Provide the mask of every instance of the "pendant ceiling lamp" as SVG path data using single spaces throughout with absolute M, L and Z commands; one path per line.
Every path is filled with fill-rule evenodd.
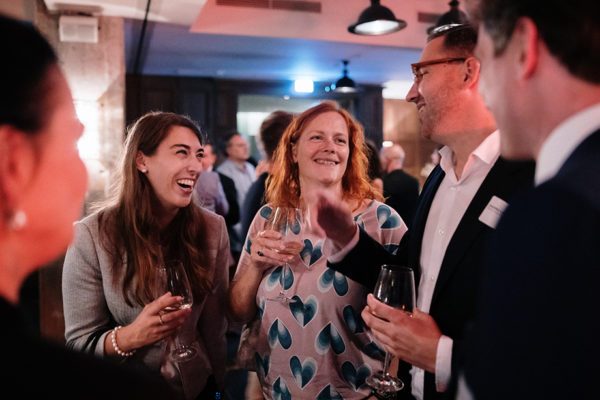
M 343 60 L 343 64 L 344 66 L 343 71 L 343 75 L 335 84 L 334 92 L 343 93 L 353 93 L 357 91 L 355 82 L 352 79 L 348 77 L 348 72 L 347 67 L 349 62 L 347 60 Z
M 361 35 L 381 35 L 399 31 L 407 26 L 407 22 L 396 18 L 392 11 L 388 8 L 380 5 L 380 0 L 371 0 L 371 5 L 361 13 L 357 23 L 349 26 L 347 30 L 351 33 Z
M 468 17 L 464 12 L 459 9 L 459 0 L 453 0 L 448 3 L 450 7 L 450 10 L 441 16 L 433 27 L 428 28 L 427 33 L 429 34 L 436 28 L 441 26 L 457 24 L 464 24 L 469 23 Z

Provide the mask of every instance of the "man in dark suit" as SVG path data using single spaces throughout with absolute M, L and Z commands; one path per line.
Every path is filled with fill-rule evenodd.
M 380 154 L 382 168 L 385 172 L 383 179 L 383 194 L 386 199 L 385 203 L 397 211 L 410 229 L 419 196 L 419 183 L 417 179 L 403 171 L 403 166 L 405 157 L 405 153 L 402 147 L 396 143 L 390 146 L 384 146 Z
M 369 295 L 368 306 L 362 313 L 364 321 L 371 327 L 376 338 L 404 362 L 399 369 L 399 374 L 408 387 L 400 393 L 405 398 L 430 399 L 441 398 L 447 389 L 468 322 L 474 317 L 479 276 L 486 241 L 503 209 L 514 193 L 530 185 L 533 177 L 533 164 L 511 163 L 499 158 L 500 144 L 494 121 L 478 91 L 479 75 L 479 62 L 472 54 L 477 39 L 476 30 L 467 25 L 441 27 L 432 33 L 423 51 L 420 62 L 413 65 L 415 80 L 406 100 L 416 103 L 421 123 L 422 135 L 444 146 L 440 151 L 442 161 L 433 171 L 424 185 L 411 229 L 403 239 L 397 257 L 393 256 L 355 225 L 348 209 L 320 195 L 315 202 L 313 218 L 337 247 L 341 250 L 330 259 L 332 268 L 340 270 L 353 279 L 372 286 L 382 263 L 408 264 L 417 271 L 417 307 L 412 316 L 379 302 Z M 412 365 L 409 376 L 408 364 Z
M 599 395 L 597 379 L 600 374 L 600 325 L 593 314 L 599 307 L 598 285 L 600 281 L 600 56 L 600 3 L 596 0 L 580 0 L 576 2 L 545 1 L 541 10 L 538 2 L 519 0 L 484 0 L 479 4 L 469 4 L 470 13 L 480 20 L 477 53 L 482 63 L 482 93 L 498 122 L 502 136 L 502 154 L 508 158 L 519 159 L 534 157 L 537 161 L 534 188 L 513 201 L 499 223 L 483 273 L 482 298 L 472 334 L 467 342 L 466 366 L 460 380 L 459 398 L 495 399 L 597 399 Z

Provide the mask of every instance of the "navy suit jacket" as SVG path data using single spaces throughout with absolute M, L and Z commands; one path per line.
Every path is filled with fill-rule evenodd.
M 397 211 L 409 228 L 414 216 L 415 210 L 418 204 L 419 190 L 419 183 L 417 179 L 406 173 L 402 169 L 392 171 L 383 177 L 383 194 L 386 199 L 385 203 Z
M 499 158 L 482 183 L 462 218 L 446 250 L 435 288 L 430 309 L 430 313 L 443 334 L 453 339 L 453 353 L 452 358 L 453 370 L 459 354 L 467 325 L 474 317 L 478 284 L 488 237 L 494 230 L 480 221 L 479 217 L 494 195 L 508 202 L 515 193 L 532 186 L 535 165 L 531 162 L 509 162 Z M 417 286 L 420 273 L 420 257 L 423 235 L 432 201 L 445 174 L 439 165 L 431 173 L 424 185 L 410 230 L 403 238 L 396 256 L 391 255 L 365 232 L 361 230 L 359 243 L 347 256 L 343 262 L 329 265 L 371 288 L 375 283 L 380 265 L 386 263 L 408 265 L 414 269 Z M 432 373 L 425 373 L 425 400 L 440 398 L 445 394 L 436 392 L 435 377 Z M 402 392 L 403 397 L 411 398 L 410 385 L 409 364 L 401 363 L 399 374 L 403 381 L 408 384 Z
M 596 131 L 580 144 L 562 166 L 556 176 L 514 200 L 501 218 L 483 274 L 481 303 L 471 339 L 466 342 L 467 353 L 465 377 L 476 399 L 598 399 L 600 395 L 598 380 L 600 373 L 600 324 L 596 313 L 600 304 L 600 131 Z

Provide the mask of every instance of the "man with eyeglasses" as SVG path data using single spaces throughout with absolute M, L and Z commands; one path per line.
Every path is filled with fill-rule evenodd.
M 440 150 L 441 162 L 430 174 L 423 188 L 411 228 L 402 241 L 395 257 L 356 226 L 348 210 L 324 197 L 317 194 L 313 208 L 314 220 L 340 250 L 329 259 L 330 266 L 353 279 L 373 287 L 380 265 L 386 263 L 409 265 L 415 270 L 417 289 L 417 309 L 410 315 L 379 302 L 369 294 L 368 305 L 362 313 L 365 322 L 372 330 L 377 340 L 400 359 L 399 375 L 409 388 L 400 392 L 400 398 L 440 399 L 448 389 L 452 371 L 457 362 L 467 325 L 475 313 L 479 274 L 486 242 L 504 208 L 515 192 L 532 184 L 533 163 L 511 163 L 499 158 L 500 138 L 493 119 L 478 91 L 480 64 L 473 54 L 477 38 L 477 31 L 469 25 L 447 25 L 433 31 L 422 53 L 420 62 L 413 64 L 414 83 L 407 96 L 407 100 L 416 104 L 423 137 L 445 146 Z

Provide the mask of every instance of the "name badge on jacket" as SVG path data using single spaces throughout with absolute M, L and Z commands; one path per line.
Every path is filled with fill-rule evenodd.
M 495 228 L 502 214 L 508 205 L 509 204 L 497 196 L 493 196 L 479 217 L 480 221 L 495 230 Z

